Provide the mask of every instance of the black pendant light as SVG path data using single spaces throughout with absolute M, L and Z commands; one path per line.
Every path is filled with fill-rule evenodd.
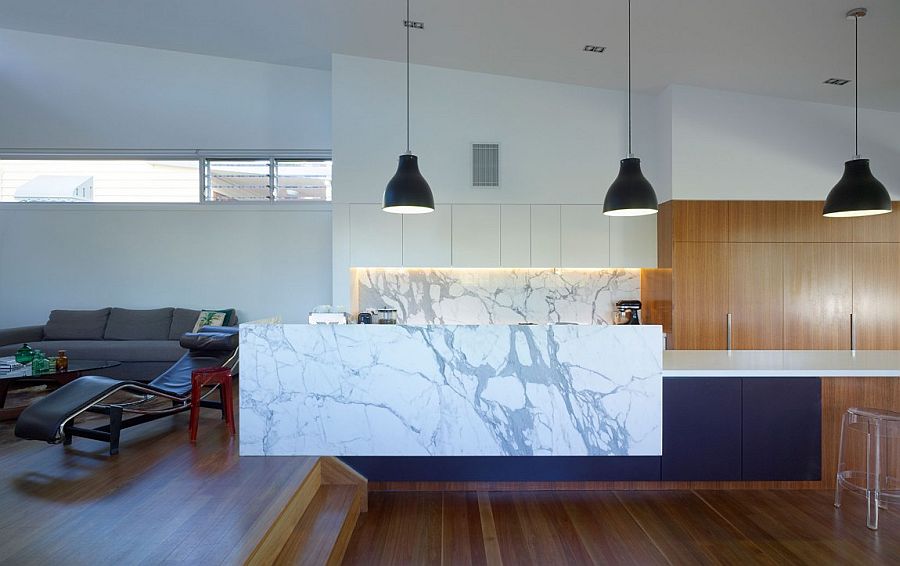
M 647 179 L 643 176 L 640 165 L 640 159 L 633 156 L 632 151 L 631 104 L 631 0 L 628 0 L 628 130 L 628 156 L 620 161 L 620 172 L 608 190 L 605 198 L 603 211 L 605 215 L 614 216 L 639 216 L 657 213 L 658 209 L 657 197 L 653 188 Z
M 858 119 L 859 115 L 858 86 L 859 69 L 858 28 L 859 19 L 867 14 L 866 8 L 858 8 L 847 12 L 847 18 L 854 20 L 855 35 L 855 154 L 853 159 L 846 161 L 842 177 L 829 193 L 824 204 L 823 214 L 827 217 L 851 217 L 876 215 L 890 213 L 892 209 L 891 197 L 883 184 L 874 177 L 870 169 L 869 160 L 860 157 L 858 138 Z
M 418 214 L 434 212 L 434 199 L 429 185 L 419 171 L 417 157 L 410 150 L 410 79 L 410 29 L 413 24 L 409 16 L 409 0 L 407 0 L 406 20 L 404 22 L 406 29 L 406 70 L 407 88 L 406 92 L 407 108 L 406 118 L 407 130 L 407 148 L 405 153 L 399 157 L 398 169 L 386 186 L 383 196 L 383 210 L 390 213 L 409 214 Z

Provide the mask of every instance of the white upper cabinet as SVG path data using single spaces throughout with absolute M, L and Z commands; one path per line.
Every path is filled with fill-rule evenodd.
M 648 215 L 633 217 L 610 217 L 610 266 L 626 268 L 657 268 L 657 215 Z
M 502 267 L 521 268 L 531 266 L 531 205 L 501 205 L 500 210 L 500 263 Z
M 402 220 L 401 215 L 384 212 L 380 204 L 350 204 L 350 257 L 351 267 L 397 267 L 402 266 Z
M 403 233 L 403 265 L 407 267 L 445 267 L 451 265 L 451 230 L 452 208 L 450 204 L 436 204 L 434 212 L 425 214 L 402 215 Z
M 531 205 L 531 266 L 539 268 L 551 268 L 560 266 L 560 205 Z
M 500 267 L 500 205 L 492 204 L 466 204 L 452 206 L 452 267 Z
M 609 218 L 602 213 L 603 205 L 562 205 L 560 209 L 561 227 L 561 266 L 568 268 L 597 268 L 610 266 L 610 233 Z

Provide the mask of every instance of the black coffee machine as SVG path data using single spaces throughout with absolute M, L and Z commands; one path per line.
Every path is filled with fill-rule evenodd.
M 640 301 L 636 300 L 621 300 L 616 302 L 615 324 L 620 325 L 637 325 L 641 324 L 639 315 L 642 305 Z

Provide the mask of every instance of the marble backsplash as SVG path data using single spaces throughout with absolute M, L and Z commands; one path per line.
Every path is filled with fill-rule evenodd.
M 640 269 L 393 269 L 359 268 L 354 270 L 359 309 L 390 307 L 398 309 L 398 322 L 408 324 L 514 324 L 522 322 L 543 323 L 570 322 L 584 324 L 612 323 L 615 303 L 621 299 L 640 299 Z

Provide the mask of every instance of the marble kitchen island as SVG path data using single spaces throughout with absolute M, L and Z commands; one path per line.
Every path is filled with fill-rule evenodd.
M 662 333 L 658 326 L 552 325 L 428 325 L 247 325 L 241 325 L 240 448 L 242 455 L 327 455 L 362 459 L 357 463 L 428 461 L 429 457 L 479 465 L 505 457 L 527 462 L 546 460 L 628 460 L 632 457 L 659 457 L 662 449 Z M 594 456 L 617 456 L 626 458 L 598 458 Z

